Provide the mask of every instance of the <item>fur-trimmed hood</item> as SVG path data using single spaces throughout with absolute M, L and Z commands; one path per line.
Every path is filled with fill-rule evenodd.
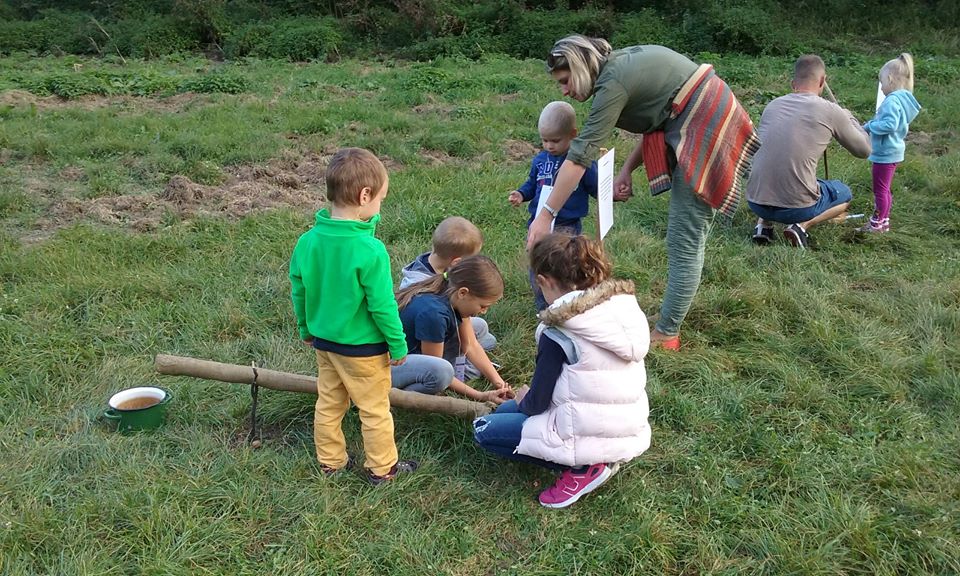
M 570 298 L 562 298 L 560 302 L 547 308 L 538 316 L 545 326 L 557 327 L 629 361 L 641 361 L 649 349 L 649 327 L 645 316 L 636 300 L 633 282 L 628 280 L 607 280 Z

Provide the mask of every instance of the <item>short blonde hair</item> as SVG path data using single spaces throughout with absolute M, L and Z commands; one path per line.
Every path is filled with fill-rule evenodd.
M 370 151 L 360 148 L 343 148 L 336 153 L 330 161 L 325 174 L 327 199 L 331 202 L 338 205 L 360 205 L 359 191 L 366 187 L 370 188 L 372 192 L 372 198 L 378 194 L 388 179 L 386 168 L 380 160 Z
M 443 220 L 434 231 L 432 238 L 432 252 L 444 260 L 450 260 L 475 255 L 481 251 L 483 244 L 483 235 L 479 228 L 467 219 L 459 216 L 452 216 Z
M 542 111 L 538 123 L 538 129 L 541 135 L 560 136 L 570 136 L 576 129 L 576 112 L 572 105 L 563 101 L 554 101 L 547 104 Z
M 570 35 L 556 42 L 548 55 L 546 62 L 548 73 L 557 70 L 568 70 L 570 74 L 569 87 L 574 94 L 587 98 L 593 93 L 593 88 L 601 67 L 612 50 L 611 46 L 605 39 L 585 37 L 581 35 Z
M 826 71 L 824 62 L 818 55 L 812 54 L 800 56 L 795 63 L 793 79 L 795 84 L 804 85 L 815 84 L 825 75 Z
M 879 78 L 881 84 L 891 92 L 897 90 L 906 90 L 912 92 L 914 85 L 914 65 L 912 56 L 908 53 L 901 53 L 898 57 L 885 63 L 880 71 Z

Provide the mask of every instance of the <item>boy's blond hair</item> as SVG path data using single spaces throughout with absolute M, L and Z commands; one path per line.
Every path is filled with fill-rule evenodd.
M 568 137 L 574 133 L 576 129 L 576 112 L 572 105 L 566 102 L 560 101 L 554 101 L 547 104 L 542 111 L 538 123 L 538 129 L 541 135 L 564 137 Z
M 386 169 L 382 162 L 370 151 L 360 148 L 343 148 L 336 153 L 330 161 L 325 173 L 326 185 L 326 196 L 329 201 L 338 205 L 360 205 L 359 192 L 365 187 L 371 189 L 371 198 L 375 198 L 389 178 Z
M 912 92 L 914 84 L 914 65 L 912 56 L 908 53 L 901 53 L 898 57 L 885 63 L 880 72 L 879 78 L 884 87 L 888 88 L 890 92 L 903 89 Z
M 447 260 L 466 257 L 476 254 L 483 248 L 483 236 L 478 227 L 464 217 L 452 216 L 443 220 L 434 231 L 432 238 L 432 251 L 437 257 Z

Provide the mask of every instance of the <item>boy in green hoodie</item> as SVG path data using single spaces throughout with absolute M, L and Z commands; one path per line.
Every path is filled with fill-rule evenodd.
M 318 397 L 315 409 L 314 435 L 317 457 L 325 474 L 330 475 L 346 467 L 349 461 L 341 423 L 351 401 L 358 407 L 366 456 L 365 466 L 370 483 L 377 484 L 393 479 L 397 473 L 414 471 L 418 465 L 415 461 L 398 459 L 388 395 L 391 387 L 390 366 L 403 364 L 408 351 L 393 290 L 389 256 L 383 243 L 374 237 L 381 204 L 387 195 L 388 177 L 385 167 L 375 155 L 365 149 L 345 148 L 335 153 L 326 171 L 327 197 L 331 206 L 316 213 L 315 226 L 299 238 L 290 261 L 291 292 L 300 338 L 315 348 L 318 368 Z

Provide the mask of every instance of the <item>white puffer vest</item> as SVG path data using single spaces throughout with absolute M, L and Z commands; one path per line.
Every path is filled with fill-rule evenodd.
M 537 330 L 537 339 L 546 330 L 570 339 L 564 347 L 568 357 L 556 384 L 551 405 L 544 413 L 530 417 L 524 423 L 517 452 L 564 465 L 574 466 L 628 461 L 643 453 L 650 446 L 651 432 L 648 422 L 649 407 L 645 390 L 646 374 L 643 360 L 649 348 L 649 329 L 647 321 L 637 302 L 632 282 L 612 280 L 604 282 L 570 299 L 564 298 L 540 314 L 541 323 Z

